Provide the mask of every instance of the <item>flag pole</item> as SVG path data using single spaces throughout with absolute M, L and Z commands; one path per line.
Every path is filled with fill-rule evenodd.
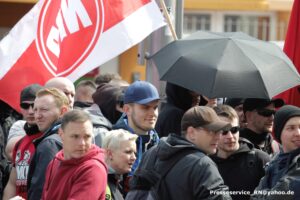
M 172 34 L 174 40 L 178 40 L 178 38 L 173 25 L 169 14 L 166 7 L 164 0 L 160 0 L 160 3 L 162 7 L 164 15 L 165 15 L 167 22 L 169 28 Z

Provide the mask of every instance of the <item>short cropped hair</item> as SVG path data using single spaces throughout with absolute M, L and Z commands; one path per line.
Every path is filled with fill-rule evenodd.
M 96 85 L 93 81 L 89 80 L 84 80 L 80 81 L 77 85 L 76 88 L 83 86 L 83 87 L 87 86 L 91 88 L 96 90 L 97 86 Z
M 66 95 L 60 90 L 56 88 L 43 88 L 37 92 L 36 97 L 40 97 L 48 95 L 54 96 L 53 97 L 58 108 L 65 106 L 69 107 L 69 101 Z
M 102 83 L 108 83 L 112 80 L 116 79 L 121 80 L 121 76 L 117 74 L 109 73 L 104 73 L 106 74 L 101 74 L 96 77 L 95 79 L 95 83 L 98 85 L 100 85 Z
M 71 122 L 84 123 L 88 121 L 92 124 L 90 117 L 88 113 L 82 110 L 76 109 L 77 110 L 72 110 L 64 114 L 63 118 L 62 116 L 61 128 L 64 130 L 68 123 L 69 124 Z
M 218 116 L 227 118 L 232 121 L 232 120 L 236 119 L 240 119 L 239 118 L 236 111 L 235 110 L 235 109 L 228 105 L 219 105 L 213 108 L 217 114 Z
M 118 130 L 113 130 L 108 132 L 104 139 L 103 144 L 103 148 L 105 149 L 116 150 L 120 148 L 120 146 L 121 142 L 126 141 L 136 141 L 136 140 L 138 136 L 135 134 L 133 134 L 123 129 L 116 129 Z

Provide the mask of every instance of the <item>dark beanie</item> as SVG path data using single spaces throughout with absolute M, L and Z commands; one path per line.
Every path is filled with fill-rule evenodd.
M 295 106 L 290 105 L 286 105 L 282 107 L 276 112 L 274 119 L 274 132 L 276 140 L 281 143 L 281 134 L 284 127 L 287 121 L 291 118 L 296 116 L 300 116 L 300 108 Z

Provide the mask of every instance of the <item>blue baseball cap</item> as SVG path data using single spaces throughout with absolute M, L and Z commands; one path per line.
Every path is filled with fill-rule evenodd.
M 136 81 L 133 83 L 126 89 L 124 97 L 124 104 L 132 103 L 143 104 L 147 104 L 155 100 L 159 100 L 160 98 L 157 90 L 155 86 L 148 82 L 144 81 Z

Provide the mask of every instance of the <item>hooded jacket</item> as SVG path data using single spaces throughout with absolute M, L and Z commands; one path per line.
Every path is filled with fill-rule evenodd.
M 244 138 L 240 138 L 239 142 L 240 146 L 238 150 L 236 151 L 226 159 L 221 158 L 216 155 L 210 156 L 216 164 L 226 186 L 228 186 L 230 191 L 249 191 L 250 193 L 249 195 L 243 194 L 237 194 L 231 195 L 233 199 L 239 200 L 248 199 L 250 198 L 250 194 L 254 191 L 255 187 L 258 185 L 260 180 L 265 174 L 264 169 L 265 164 L 271 160 L 270 156 L 266 153 L 260 150 L 254 148 L 254 145 Z
M 160 164 L 167 164 L 172 157 L 189 150 L 195 150 L 181 158 L 170 170 L 164 178 L 165 192 L 169 194 L 170 200 L 178 200 L 195 199 L 199 200 L 203 199 L 232 199 L 228 194 L 228 187 L 224 183 L 218 171 L 216 164 L 212 160 L 193 144 L 187 140 L 175 134 L 170 134 L 166 140 L 160 140 L 159 144 L 153 148 L 158 148 L 157 155 Z M 147 158 L 153 153 L 152 148 L 144 154 L 145 163 L 141 163 L 140 167 L 143 168 L 143 165 L 147 165 Z
M 107 133 L 108 132 L 112 129 L 112 125 L 110 121 L 103 115 L 98 105 L 96 104 L 91 105 L 93 106 L 83 109 L 87 112 L 88 112 L 92 122 L 93 126 L 94 136 L 95 144 L 100 147 L 102 146 L 102 144 L 103 140 Z
M 56 121 L 41 137 L 33 141 L 36 149 L 35 153 L 30 164 L 27 181 L 28 195 L 28 199 L 33 200 L 40 200 L 42 193 L 43 187 L 45 180 L 45 175 L 47 167 L 51 160 L 55 157 L 56 153 L 62 149 L 62 142 L 60 137 L 57 133 L 61 123 L 60 121 Z
M 109 84 L 110 83 L 103 83 L 105 84 L 100 84 L 97 88 L 96 92 L 93 95 L 93 100 L 99 107 L 103 114 L 112 124 L 116 123 L 121 116 L 123 114 L 119 111 L 115 109 L 123 93 L 123 89 L 121 87 Z
M 256 192 L 252 195 L 252 199 L 268 199 L 272 200 L 279 199 L 283 199 L 287 200 L 291 199 L 296 200 L 300 199 L 300 193 L 299 189 L 300 187 L 300 168 L 299 164 L 300 162 L 300 148 L 288 153 L 281 152 L 275 156 L 269 164 L 265 168 L 266 172 L 265 176 L 261 180 L 259 184 L 255 190 Z M 278 190 L 282 194 L 277 194 Z M 270 194 L 266 195 L 268 191 Z
M 161 110 L 159 114 L 155 128 L 155 129 L 158 133 L 160 137 L 168 136 L 169 133 L 174 133 L 180 135 L 181 133 L 181 127 L 180 125 L 183 114 L 192 106 L 192 97 L 189 90 L 171 83 L 167 83 L 166 88 L 167 101 L 163 106 L 162 104 Z
M 90 150 L 85 156 L 77 159 L 64 160 L 63 151 L 58 152 L 54 159 L 52 160 L 47 169 L 46 180 L 43 191 L 42 199 L 45 200 L 61 199 L 61 200 L 65 199 L 104 200 L 107 180 L 107 168 L 104 162 L 104 155 L 103 150 L 93 144 Z

